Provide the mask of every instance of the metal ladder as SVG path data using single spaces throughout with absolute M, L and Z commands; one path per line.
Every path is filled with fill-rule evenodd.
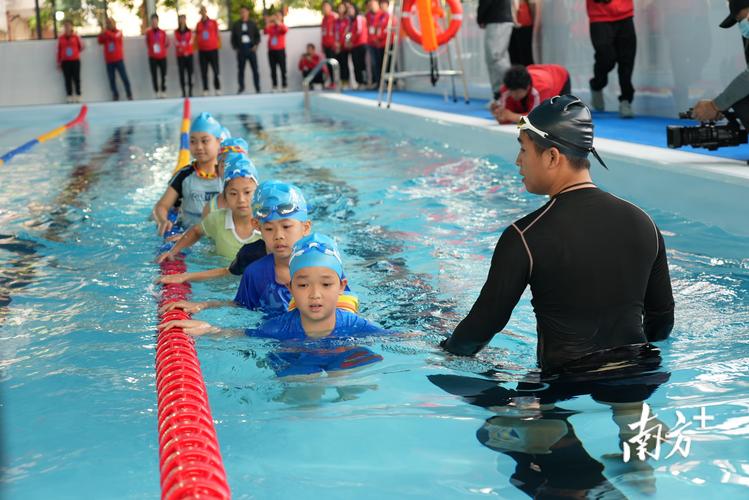
M 393 85 L 395 78 L 432 77 L 432 71 L 406 71 L 398 72 L 389 70 L 391 66 L 395 68 L 398 61 L 398 45 L 400 41 L 400 21 L 403 16 L 404 0 L 396 0 L 388 20 L 385 51 L 382 64 L 378 95 L 378 107 L 382 106 L 385 82 L 387 78 L 387 101 L 386 108 L 391 108 Z M 449 70 L 439 72 L 439 76 L 447 76 L 451 77 L 453 101 L 457 102 L 455 82 L 455 76 L 461 76 L 463 85 L 463 94 L 466 105 L 470 103 L 467 87 L 467 82 L 464 69 L 461 45 L 459 35 L 458 34 L 446 44 Z M 456 72 L 453 68 L 452 57 L 450 46 L 454 41 L 459 68 Z M 445 23 L 446 19 L 442 18 Z
M 340 69 L 338 61 L 332 58 L 330 59 L 324 58 L 316 66 L 303 80 L 302 85 L 304 93 L 304 104 L 305 110 L 309 110 L 310 104 L 310 100 L 309 96 L 311 83 L 317 75 L 326 65 L 330 65 L 333 71 L 331 77 L 336 92 L 341 93 Z

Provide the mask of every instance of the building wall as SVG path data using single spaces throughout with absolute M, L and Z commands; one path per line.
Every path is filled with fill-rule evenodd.
M 30 105 L 60 103 L 65 101 L 64 82 L 62 72 L 56 68 L 56 40 L 33 40 L 4 43 L 0 43 L 0 72 L 4 75 L 0 80 L 0 106 Z M 86 102 L 106 101 L 111 99 L 102 49 L 95 38 L 84 38 L 85 49 L 81 58 L 81 76 L 83 97 Z M 135 99 L 154 99 L 144 37 L 124 38 L 125 63 Z M 307 44 L 311 42 L 319 46 L 320 32 L 318 27 L 308 28 L 291 28 L 287 37 L 287 65 L 290 90 L 300 90 L 302 77 L 296 65 Z M 220 76 L 223 94 L 235 94 L 238 88 L 236 56 L 230 45 L 230 32 L 221 32 L 222 46 L 220 50 Z M 167 72 L 167 97 L 181 97 L 173 40 L 171 40 Z M 271 90 L 270 68 L 267 58 L 267 41 L 265 35 L 257 53 L 262 89 L 265 93 Z M 202 95 L 199 66 L 196 53 L 194 63 L 194 96 Z M 254 93 L 251 72 L 247 64 L 245 76 L 245 92 Z M 124 98 L 124 91 L 118 78 L 121 98 Z M 211 72 L 208 80 L 212 82 Z
M 638 44 L 633 82 L 637 92 L 634 103 L 635 111 L 642 114 L 674 116 L 677 110 L 684 110 L 697 99 L 714 97 L 740 72 L 746 68 L 741 38 L 738 29 L 722 29 L 717 26 L 729 14 L 725 0 L 635 0 L 635 20 Z M 592 76 L 593 52 L 589 36 L 589 26 L 584 0 L 536 0 L 542 5 L 535 32 L 536 62 L 561 64 L 570 71 L 573 91 L 585 99 L 589 96 L 588 81 Z M 488 99 L 491 95 L 483 51 L 483 31 L 478 28 L 475 19 L 477 0 L 463 2 L 464 14 L 460 35 L 470 97 Z M 408 41 L 402 51 L 408 69 L 428 69 L 428 60 Z M 436 88 L 431 87 L 428 78 L 409 79 L 407 87 L 413 90 L 443 93 L 450 90 L 450 78 L 443 78 Z M 619 87 L 615 69 L 610 74 L 609 84 L 605 92 L 607 109 L 616 110 Z M 447 55 L 443 47 L 439 67 L 448 68 Z M 459 96 L 462 91 L 461 81 L 456 78 Z

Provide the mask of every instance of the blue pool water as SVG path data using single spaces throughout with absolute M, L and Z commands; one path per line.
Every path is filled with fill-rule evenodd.
M 535 366 L 535 329 L 529 294 L 525 294 L 503 334 L 475 359 L 448 358 L 435 345 L 468 311 L 484 280 L 496 238 L 507 224 L 545 202 L 522 191 L 511 150 L 482 158 L 431 140 L 411 140 L 370 123 L 304 113 L 297 101 L 286 107 L 266 106 L 259 100 L 194 100 L 193 111 L 212 111 L 236 135 L 247 137 L 262 179 L 279 178 L 300 184 L 314 206 L 314 228 L 338 237 L 352 288 L 361 299 L 363 315 L 410 336 L 368 342 L 385 360 L 347 377 L 283 384 L 264 361 L 271 344 L 255 339 L 199 339 L 197 345 L 228 477 L 235 498 L 527 498 L 516 475 L 516 462 L 530 463 L 571 492 L 595 486 L 588 496 L 673 498 L 677 495 L 735 498 L 749 494 L 749 259 L 744 257 L 749 240 L 645 205 L 665 234 L 677 308 L 673 338 L 662 344 L 664 381 L 647 401 L 662 422 L 674 429 L 678 410 L 690 421 L 704 407 L 713 420 L 703 429 L 693 420 L 689 457 L 665 457 L 673 447 L 665 443 L 658 461 L 623 463 L 613 410 L 586 395 L 575 397 L 542 414 L 531 397 L 473 405 L 433 384 L 428 375 L 482 378 L 490 370 L 510 389 Z M 180 103 L 128 104 L 95 106 L 87 124 L 2 166 L 0 189 L 0 382 L 3 498 L 155 498 L 159 493 L 154 360 L 156 309 L 153 256 L 159 241 L 147 216 L 168 179 L 176 158 Z M 29 108 L 14 128 L 9 117 L 0 122 L 0 152 L 50 127 L 50 115 L 63 116 L 66 108 Z M 197 317 L 228 327 L 251 325 L 260 319 L 256 313 L 236 309 L 206 311 Z M 193 286 L 197 298 L 233 298 L 237 281 L 228 279 Z M 201 243 L 187 258 L 191 271 L 226 264 Z M 564 445 L 561 453 L 542 453 L 550 435 Z M 524 445 L 536 455 L 520 454 Z

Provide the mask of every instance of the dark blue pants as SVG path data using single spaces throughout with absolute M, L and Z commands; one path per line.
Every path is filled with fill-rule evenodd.
M 107 73 L 111 90 L 113 95 L 113 100 L 119 100 L 119 94 L 117 88 L 115 77 L 115 70 L 119 73 L 121 79 L 124 85 L 126 94 L 128 99 L 132 99 L 132 94 L 130 84 L 124 64 L 123 60 L 107 64 Z
M 250 49 L 240 49 L 237 51 L 238 69 L 238 78 L 239 92 L 243 91 L 245 87 L 245 67 L 247 62 L 249 62 L 252 73 L 254 87 L 257 93 L 260 93 L 260 89 L 259 74 L 258 70 L 256 52 Z

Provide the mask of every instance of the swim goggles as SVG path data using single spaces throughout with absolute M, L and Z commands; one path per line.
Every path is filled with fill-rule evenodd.
M 249 170 L 245 168 L 235 168 L 225 172 L 224 177 L 224 182 L 239 178 L 245 178 L 252 179 L 257 185 L 258 181 L 255 175 Z
M 532 131 L 540 137 L 549 141 L 580 152 L 592 153 L 602 166 L 608 170 L 608 168 L 593 147 L 589 148 L 583 147 L 557 137 L 534 126 L 531 122 L 528 116 L 521 116 L 517 123 L 517 127 L 519 130 Z
M 292 259 L 298 257 L 307 253 L 312 249 L 316 250 L 321 253 L 332 256 L 342 265 L 342 260 L 340 255 L 338 251 L 334 248 L 329 247 L 323 243 L 315 241 L 309 242 L 301 248 L 293 252 L 290 257 Z
M 220 154 L 226 154 L 230 152 L 238 153 L 247 154 L 247 151 L 243 148 L 239 146 L 233 145 L 229 145 L 225 146 L 222 146 L 220 150 Z
M 290 215 L 300 210 L 301 207 L 296 202 L 288 202 L 275 205 L 254 204 L 253 209 L 253 213 L 256 218 L 264 219 L 270 216 L 274 212 L 281 216 L 285 216 Z

